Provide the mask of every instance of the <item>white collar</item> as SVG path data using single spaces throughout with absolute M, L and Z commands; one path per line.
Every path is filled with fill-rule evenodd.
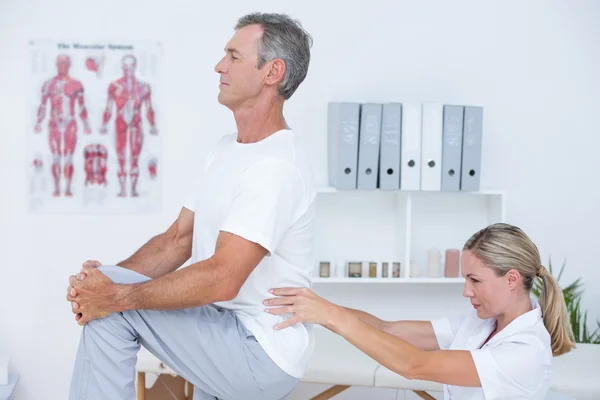
M 492 338 L 491 338 L 489 342 L 500 340 L 534 325 L 542 319 L 542 311 L 538 302 L 532 297 L 530 297 L 532 306 L 533 309 L 519 316 L 512 321 Z M 491 318 L 493 322 L 492 326 L 495 326 L 496 322 L 495 318 Z

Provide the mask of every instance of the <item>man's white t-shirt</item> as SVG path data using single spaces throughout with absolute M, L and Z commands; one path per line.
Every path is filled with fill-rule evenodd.
M 261 245 L 269 252 L 250 275 L 236 298 L 231 301 L 215 303 L 216 305 L 233 310 L 242 322 L 253 334 L 271 359 L 284 371 L 294 377 L 301 378 L 314 349 L 314 339 L 310 324 L 299 324 L 280 330 L 275 330 L 274 326 L 289 317 L 272 315 L 265 312 L 264 299 L 273 297 L 267 290 L 280 287 L 311 287 L 313 244 L 313 236 L 316 191 L 307 154 L 298 137 L 292 130 L 286 129 L 277 132 L 258 142 L 245 144 L 237 142 L 237 134 L 230 134 L 223 137 L 209 155 L 200 181 L 184 206 L 195 212 L 193 236 L 192 263 L 209 258 L 214 254 L 216 242 L 220 231 L 229 232 Z
M 482 387 L 463 387 L 444 385 L 444 399 L 487 400 L 509 399 L 514 400 L 524 399 L 531 400 L 544 399 L 548 393 L 552 371 L 552 355 L 550 335 L 544 325 L 540 305 L 532 298 L 532 310 L 515 319 L 487 342 L 483 344 L 495 328 L 496 320 L 493 318 L 481 320 L 474 311 L 467 315 L 450 319 L 446 318 L 432 321 L 434 331 L 441 350 L 470 350 Z

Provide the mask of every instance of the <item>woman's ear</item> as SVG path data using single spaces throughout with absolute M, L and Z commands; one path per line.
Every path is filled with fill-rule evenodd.
M 507 272 L 506 276 L 510 287 L 513 288 L 517 288 L 522 282 L 522 276 L 519 271 L 515 269 L 511 269 Z

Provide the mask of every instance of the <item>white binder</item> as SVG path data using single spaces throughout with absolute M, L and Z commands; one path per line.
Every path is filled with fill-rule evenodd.
M 403 103 L 402 120 L 401 176 L 400 185 L 400 190 L 420 190 L 421 170 L 421 129 L 422 107 L 420 102 L 409 102 Z
M 422 147 L 421 156 L 421 190 L 426 191 L 441 191 L 441 185 L 442 147 L 443 134 L 443 104 L 439 103 L 424 103 L 422 109 L 423 116 L 422 121 L 422 139 L 421 143 Z

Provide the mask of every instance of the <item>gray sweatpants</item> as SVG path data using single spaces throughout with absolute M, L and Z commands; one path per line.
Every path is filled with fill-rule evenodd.
M 216 399 L 277 400 L 285 398 L 293 389 L 299 380 L 284 372 L 270 359 L 256 340 L 231 311 L 211 305 L 173 311 L 143 310 L 119 312 L 88 322 L 83 329 L 75 361 L 70 390 L 69 400 L 135 400 L 135 367 L 140 344 L 181 376 L 194 385 L 194 400 Z M 151 279 L 133 271 L 114 266 L 103 266 L 98 269 L 116 283 L 137 283 Z

